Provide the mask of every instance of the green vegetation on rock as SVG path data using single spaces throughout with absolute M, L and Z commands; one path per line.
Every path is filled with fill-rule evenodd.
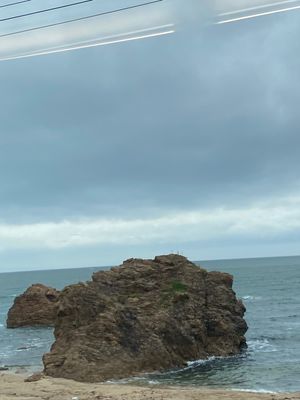
M 181 282 L 177 281 L 173 281 L 175 282 L 172 282 L 171 286 L 171 290 L 174 292 L 185 292 L 187 290 L 187 286 Z

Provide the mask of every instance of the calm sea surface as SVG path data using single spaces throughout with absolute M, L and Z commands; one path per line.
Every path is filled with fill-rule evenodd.
M 246 318 L 250 329 L 247 334 L 248 350 L 242 355 L 225 359 L 212 359 L 191 364 L 188 368 L 160 375 L 151 375 L 134 381 L 142 384 L 150 382 L 159 384 L 198 385 L 236 389 L 267 391 L 300 391 L 300 257 L 284 257 L 280 258 L 246 259 L 241 260 L 209 261 L 201 262 L 201 265 L 209 270 L 218 270 L 228 272 L 234 275 L 235 279 L 234 287 L 238 297 L 242 298 L 247 308 Z M 88 280 L 93 272 L 101 268 L 85 268 L 79 269 L 8 273 L 0 274 L 0 366 L 30 366 L 35 369 L 41 367 L 41 355 L 48 350 L 53 340 L 52 329 L 28 329 L 6 330 L 5 323 L 7 312 L 15 297 L 33 283 L 43 283 L 60 289 L 68 284 Z

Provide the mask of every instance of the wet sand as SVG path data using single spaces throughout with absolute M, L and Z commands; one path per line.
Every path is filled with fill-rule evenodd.
M 106 400 L 203 400 L 289 400 L 300 400 L 300 393 L 290 394 L 266 394 L 252 393 L 218 390 L 212 390 L 197 388 L 163 387 L 146 387 L 122 385 L 94 384 L 79 383 L 69 380 L 62 379 L 44 378 L 36 382 L 24 382 L 26 376 L 22 375 L 2 373 L 0 376 L 0 400 Z

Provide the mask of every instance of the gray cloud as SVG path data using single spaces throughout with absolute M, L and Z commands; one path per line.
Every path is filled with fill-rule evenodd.
M 3 75 L 2 89 L 4 94 L 1 120 L 3 125 L 1 168 L 11 189 L 5 189 L 7 200 L 11 202 L 10 192 L 23 192 L 25 203 L 40 199 L 43 203 L 68 194 L 81 197 L 87 192 L 96 191 L 97 195 L 116 185 L 116 197 L 120 188 L 135 192 L 135 186 L 150 188 L 154 199 L 160 195 L 155 192 L 155 184 L 164 184 L 170 187 L 170 199 L 173 194 L 173 186 L 183 185 L 184 189 L 201 190 L 202 202 L 216 184 L 221 185 L 256 185 L 273 173 L 277 175 L 268 184 L 274 183 L 292 169 L 290 164 L 297 161 L 298 89 L 289 67 L 296 69 L 298 45 L 294 44 L 293 66 L 288 63 L 279 49 L 269 52 L 268 47 L 273 41 L 274 35 L 263 45 L 259 42 L 260 34 L 251 30 L 237 39 L 235 29 L 230 32 L 219 29 L 196 39 L 183 37 L 139 44 L 131 47 L 110 48 L 103 51 L 83 51 L 69 55 L 48 57 L 1 66 L 10 70 Z M 66 198 L 67 207 L 74 199 Z M 98 58 L 98 54 L 107 57 L 105 61 Z

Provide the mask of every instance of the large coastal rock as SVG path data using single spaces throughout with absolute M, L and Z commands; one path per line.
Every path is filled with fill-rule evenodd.
M 91 282 L 65 287 L 60 296 L 58 316 L 55 327 L 55 341 L 50 352 L 44 355 L 44 371 L 47 375 L 91 382 L 123 378 L 146 372 L 159 371 L 185 366 L 187 361 L 202 359 L 211 356 L 227 356 L 237 354 L 245 344 L 246 323 L 243 318 L 245 309 L 232 290 L 232 276 L 224 273 L 206 271 L 179 255 L 158 256 L 153 260 L 131 259 L 126 261 L 119 267 L 95 273 Z
M 7 328 L 15 328 L 29 326 L 54 326 L 57 312 L 59 291 L 41 284 L 35 284 L 30 287 L 20 296 L 16 297 L 13 305 L 8 312 L 7 323 Z

